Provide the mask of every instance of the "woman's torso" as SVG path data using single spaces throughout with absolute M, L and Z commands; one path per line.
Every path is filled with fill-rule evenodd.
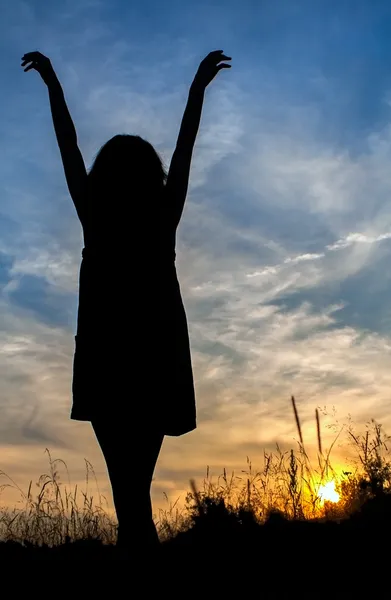
M 78 337 L 88 338 L 116 337 L 134 332 L 148 323 L 147 327 L 157 323 L 162 327 L 169 324 L 183 307 L 175 265 L 175 231 L 164 214 L 157 226 L 130 228 L 123 222 L 113 231 L 107 222 L 99 226 L 88 214 L 83 225 L 85 247 L 82 253 L 79 282 L 79 300 L 77 333 Z

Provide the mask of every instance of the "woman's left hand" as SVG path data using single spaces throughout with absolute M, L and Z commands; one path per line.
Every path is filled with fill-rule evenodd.
M 232 58 L 225 55 L 222 50 L 217 50 L 209 53 L 201 62 L 195 77 L 193 83 L 202 88 L 205 89 L 214 78 L 220 70 L 232 67 L 224 61 L 230 61 Z

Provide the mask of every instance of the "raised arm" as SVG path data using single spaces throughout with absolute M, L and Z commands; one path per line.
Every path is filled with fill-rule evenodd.
M 24 55 L 22 59 L 22 65 L 25 72 L 34 69 L 39 73 L 48 88 L 51 111 L 56 136 L 62 159 L 66 179 L 69 191 L 82 225 L 84 225 L 85 211 L 85 200 L 87 181 L 87 175 L 84 161 L 77 143 L 77 136 L 75 128 L 67 106 L 62 88 L 49 59 L 39 52 L 32 52 Z
M 232 60 L 223 54 L 223 51 L 219 50 L 210 53 L 202 61 L 190 88 L 188 99 L 181 125 L 175 150 L 171 162 L 167 179 L 166 189 L 169 207 L 172 212 L 173 226 L 177 228 L 182 214 L 187 193 L 192 155 L 194 145 L 198 131 L 201 117 L 205 89 L 221 69 L 231 67 L 223 61 Z

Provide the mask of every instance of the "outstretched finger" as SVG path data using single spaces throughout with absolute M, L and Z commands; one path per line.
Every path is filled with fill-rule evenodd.
M 34 52 L 29 52 L 23 55 L 22 60 L 27 60 L 27 61 L 36 59 L 42 56 L 40 52 L 38 51 L 32 51 Z
M 221 60 L 221 56 L 223 55 L 223 50 L 214 50 L 216 51 L 212 51 L 206 56 L 204 60 L 213 62 L 217 60 Z
M 225 60 L 223 61 L 232 60 L 232 58 L 223 54 L 222 54 L 220 58 L 220 60 Z
M 24 70 L 24 72 L 26 72 L 30 70 L 35 68 L 34 62 L 33 64 L 32 62 L 31 64 L 27 66 Z
M 223 69 L 229 69 L 233 66 L 232 65 L 224 63 L 221 64 L 217 66 L 217 71 L 219 71 Z

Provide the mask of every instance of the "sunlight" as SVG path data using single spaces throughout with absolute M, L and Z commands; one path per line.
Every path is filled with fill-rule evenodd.
M 322 504 L 326 501 L 335 503 L 339 502 L 340 498 L 339 494 L 335 488 L 335 482 L 336 481 L 332 480 L 320 486 L 318 493 Z

